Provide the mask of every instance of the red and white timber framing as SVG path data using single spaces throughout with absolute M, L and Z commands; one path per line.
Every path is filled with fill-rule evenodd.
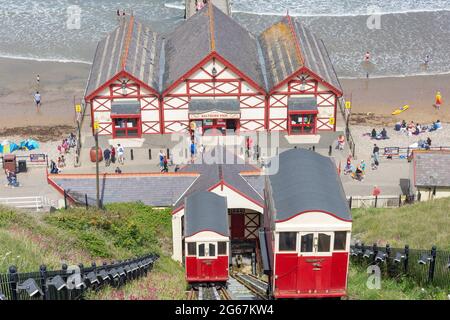
M 181 79 L 168 88 L 163 95 L 162 110 L 163 125 L 162 129 L 164 133 L 187 132 L 189 128 L 189 123 L 188 106 L 191 99 L 238 99 L 240 103 L 240 124 L 239 126 L 241 131 L 256 131 L 265 129 L 265 115 L 266 105 L 265 92 L 226 61 L 214 53 L 209 55 L 199 64 Z M 215 71 L 213 75 L 213 68 Z
M 337 99 L 343 94 L 323 81 L 307 69 L 302 68 L 292 76 L 275 87 L 270 93 L 269 98 L 267 120 L 268 118 L 267 128 L 271 131 L 286 131 L 288 128 L 288 97 L 315 97 L 317 101 L 318 112 L 317 117 L 317 131 L 336 131 L 336 121 Z
M 140 121 L 142 134 L 148 134 L 161 133 L 160 128 L 160 103 L 158 93 L 147 85 L 132 76 L 126 72 L 122 71 L 112 79 L 103 85 L 87 97 L 86 100 L 90 105 L 91 109 L 91 114 L 92 128 L 94 121 L 99 121 L 99 135 L 112 135 L 114 132 L 113 127 L 114 125 L 111 116 L 111 106 L 112 102 L 121 102 L 138 101 L 140 105 Z M 125 81 L 126 85 L 122 85 Z

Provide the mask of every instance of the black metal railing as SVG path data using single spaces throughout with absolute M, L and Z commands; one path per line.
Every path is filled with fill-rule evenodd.
M 81 264 L 74 266 L 68 266 L 64 263 L 60 270 L 48 271 L 45 265 L 41 265 L 38 272 L 19 273 L 15 266 L 11 266 L 6 274 L 0 274 L 0 300 L 81 300 L 87 291 L 92 290 L 97 291 L 106 286 L 110 286 L 117 288 L 129 282 L 140 278 L 147 275 L 152 269 L 159 256 L 155 254 L 150 254 L 145 256 L 109 264 L 105 263 L 98 267 L 94 261 L 89 267 L 85 267 Z
M 420 285 L 430 285 L 443 288 L 448 288 L 450 284 L 450 251 L 438 250 L 434 245 L 430 250 L 412 249 L 407 245 L 403 248 L 391 248 L 388 244 L 384 247 L 379 247 L 375 244 L 371 246 L 366 246 L 362 243 L 351 247 L 350 255 L 352 263 L 365 267 L 376 265 L 380 268 L 381 274 L 390 278 L 398 279 L 407 276 Z

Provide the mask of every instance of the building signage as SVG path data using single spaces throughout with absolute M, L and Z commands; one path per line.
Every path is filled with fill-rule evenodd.
M 212 111 L 208 112 L 199 114 L 194 114 L 190 113 L 189 115 L 189 119 L 240 119 L 240 114 L 238 113 L 228 113 L 216 111 Z

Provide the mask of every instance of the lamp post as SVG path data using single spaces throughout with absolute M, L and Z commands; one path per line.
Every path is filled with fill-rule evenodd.
M 98 139 L 98 135 L 99 123 L 100 122 L 96 121 L 94 123 L 94 136 L 95 140 L 96 156 L 96 207 L 100 209 L 101 205 L 100 207 L 99 187 L 99 154 Z

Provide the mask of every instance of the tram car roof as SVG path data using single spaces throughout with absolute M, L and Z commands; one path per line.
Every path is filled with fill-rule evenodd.
M 307 212 L 324 212 L 342 220 L 348 221 L 352 220 L 351 214 L 340 178 L 337 173 L 336 166 L 332 160 L 315 152 L 304 149 L 292 149 L 280 153 L 278 160 L 278 171 L 274 174 L 268 174 L 266 177 L 266 193 L 269 198 L 269 203 L 274 216 L 275 223 L 287 220 L 297 215 Z M 272 158 L 271 162 L 277 159 Z
M 211 192 L 201 191 L 203 192 L 196 192 L 185 199 L 185 237 L 189 237 L 203 231 L 211 231 L 227 237 L 229 236 L 227 202 L 226 198 Z

